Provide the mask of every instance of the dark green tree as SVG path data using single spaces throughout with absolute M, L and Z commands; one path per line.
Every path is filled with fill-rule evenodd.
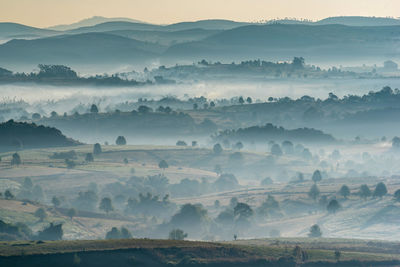
M 319 225 L 315 224 L 312 226 L 311 226 L 308 236 L 314 238 L 318 238 L 322 236 L 322 233 L 320 228 Z
M 340 209 L 340 205 L 338 201 L 336 199 L 332 199 L 334 200 L 331 200 L 327 206 L 327 209 L 329 213 L 335 213 Z
M 114 208 L 113 208 L 111 199 L 107 197 L 106 197 L 102 199 L 99 206 L 99 209 L 104 211 L 108 214 L 109 212 L 114 210 Z
M 373 195 L 374 197 L 378 197 L 381 198 L 387 194 L 387 190 L 386 186 L 383 182 L 379 182 L 381 183 L 378 183 L 374 191 Z
M 96 155 L 98 155 L 102 153 L 102 149 L 100 144 L 99 143 L 95 143 L 97 144 L 94 144 L 93 150 L 93 154 Z
M 22 163 L 20 155 L 18 153 L 14 153 L 12 156 L 11 163 L 12 166 L 16 166 L 14 165 L 18 166 Z
M 174 230 L 170 231 L 169 235 L 169 239 L 172 240 L 183 240 L 189 235 L 182 230 L 180 229 L 172 229 Z
M 315 170 L 312 176 L 312 181 L 313 179 L 314 183 L 316 183 L 322 180 L 322 176 L 320 171 L 319 170 Z
M 320 191 L 317 185 L 315 184 L 313 184 L 308 193 L 308 196 L 314 200 L 315 201 L 316 201 L 320 194 Z
M 360 186 L 359 193 L 360 197 L 364 199 L 364 200 L 372 195 L 372 193 L 368 186 L 365 184 L 364 184 Z
M 124 136 L 118 136 L 116 140 L 116 145 L 126 145 L 127 141 L 126 143 L 126 140 Z
M 346 200 L 350 195 L 350 190 L 348 186 L 347 185 L 343 185 L 339 191 L 339 194 L 345 198 Z

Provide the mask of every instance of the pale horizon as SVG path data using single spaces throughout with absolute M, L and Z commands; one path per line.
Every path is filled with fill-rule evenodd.
M 400 15 L 400 1 L 392 0 L 355 0 L 351 1 L 341 0 L 328 0 L 324 1 L 316 0 L 285 0 L 277 2 L 270 0 L 231 0 L 228 6 L 224 0 L 205 0 L 201 2 L 193 0 L 138 0 L 134 1 L 126 0 L 116 0 L 112 2 L 104 0 L 71 0 L 67 1 L 41 0 L 2 0 L 0 6 L 0 21 L 5 22 L 13 22 L 41 28 L 64 24 L 71 24 L 87 18 L 98 16 L 110 18 L 121 17 L 134 19 L 149 23 L 160 24 L 168 24 L 186 21 L 194 21 L 208 19 L 222 19 L 247 22 L 254 22 L 264 20 L 291 18 L 313 20 L 318 20 L 329 17 L 340 16 L 393 17 L 397 19 Z

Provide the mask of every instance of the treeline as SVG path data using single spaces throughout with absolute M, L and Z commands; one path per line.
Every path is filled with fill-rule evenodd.
M 154 83 L 149 80 L 141 82 L 131 79 L 123 79 L 119 76 L 115 74 L 111 75 L 103 74 L 105 75 L 98 75 L 87 77 L 81 77 L 73 70 L 70 67 L 62 65 L 52 65 L 38 64 L 39 72 L 23 73 L 14 73 L 6 69 L 0 68 L 0 83 L 29 82 L 59 85 L 82 85 L 115 86 L 138 86 Z
M 245 128 L 240 128 L 236 130 L 226 130 L 219 132 L 220 133 L 212 138 L 216 141 L 222 141 L 226 140 L 233 141 L 260 142 L 264 142 L 272 140 L 288 140 L 312 142 L 334 142 L 335 138 L 328 134 L 323 133 L 322 131 L 308 128 L 301 128 L 290 130 L 288 130 L 282 127 L 275 126 L 269 123 L 264 126 L 256 126 Z
M 317 78 L 340 77 L 357 77 L 360 75 L 353 72 L 343 71 L 335 67 L 324 70 L 319 67 L 313 65 L 311 66 L 305 64 L 305 59 L 302 57 L 294 57 L 291 62 L 286 61 L 280 62 L 273 62 L 261 60 L 253 60 L 243 61 L 239 63 L 231 62 L 233 63 L 210 62 L 204 59 L 196 64 L 188 65 L 177 65 L 170 67 L 161 66 L 157 69 L 152 70 L 148 73 L 152 75 L 156 75 L 178 79 L 184 77 L 197 76 L 195 77 L 206 76 L 211 77 L 220 74 L 227 74 L 236 75 L 240 74 L 247 75 L 263 75 L 263 77 L 278 78 Z

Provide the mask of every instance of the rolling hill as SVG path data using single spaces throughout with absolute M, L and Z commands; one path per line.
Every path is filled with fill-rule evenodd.
M 12 40 L 0 46 L 0 61 L 7 63 L 33 63 L 37 64 L 42 63 L 57 64 L 80 63 L 87 63 L 89 64 L 99 62 L 113 63 L 114 62 L 125 63 L 129 62 L 133 63 L 138 62 L 143 62 L 155 56 L 164 49 L 162 46 L 104 33 L 84 33 L 86 34 L 68 35 L 64 35 L 46 38 L 31 40 Z
M 119 18 L 108 18 L 100 16 L 93 16 L 93 17 L 81 20 L 75 23 L 69 24 L 57 25 L 49 27 L 47 28 L 51 30 L 64 31 L 71 30 L 82 27 L 88 27 L 107 22 L 121 21 L 137 23 L 144 23 L 141 21 L 129 18 L 117 17 Z
M 175 45 L 171 47 L 167 50 L 166 55 L 170 57 L 189 58 L 196 60 L 203 58 L 212 60 L 223 59 L 237 59 L 259 57 L 270 57 L 280 59 L 285 58 L 289 58 L 300 55 L 309 59 L 321 58 L 326 59 L 342 57 L 349 60 L 352 59 L 366 57 L 394 57 L 399 55 L 398 50 L 398 45 L 400 41 L 400 27 L 394 26 L 368 27 L 354 27 L 339 25 L 318 25 L 318 26 L 287 24 L 270 24 L 268 25 L 254 25 L 246 26 L 224 31 L 209 37 L 201 41 Z
M 3 40 L 8 40 L 18 38 L 22 38 L 29 39 L 48 36 L 55 35 L 59 33 L 56 31 L 46 29 L 42 29 L 28 26 L 16 23 L 0 22 L 0 41 Z

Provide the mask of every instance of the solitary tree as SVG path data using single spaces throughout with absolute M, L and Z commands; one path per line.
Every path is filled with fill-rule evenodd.
M 33 187 L 33 183 L 31 179 L 32 178 L 26 177 L 24 180 L 23 184 L 23 188 L 27 190 L 31 190 Z
M 241 150 L 243 147 L 243 143 L 239 141 L 239 143 L 238 141 L 235 145 L 235 147 L 237 150 Z
M 347 185 L 343 185 L 340 190 L 339 192 L 341 196 L 343 196 L 346 200 L 350 194 L 350 190 L 348 186 Z
M 180 229 L 173 229 L 169 234 L 169 239 L 174 240 L 183 240 L 189 235 L 186 233 L 184 233 L 184 231 Z
M 72 208 L 70 208 L 69 210 L 68 208 L 67 214 L 68 218 L 69 216 L 72 221 L 73 217 L 75 217 L 77 213 L 76 209 Z
M 320 228 L 317 224 L 313 224 L 315 225 L 311 226 L 308 236 L 313 238 L 317 238 L 322 236 L 322 233 Z
M 90 110 L 91 113 L 98 113 L 99 112 L 98 107 L 94 104 L 92 104 Z
M 313 179 L 314 183 L 316 183 L 322 180 L 322 176 L 320 171 L 319 170 L 315 170 L 312 176 L 312 181 Z
M 364 200 L 372 195 L 371 191 L 367 185 L 365 184 L 364 184 L 360 186 L 359 194 L 361 198 L 365 199 Z
M 94 160 L 93 154 L 91 153 L 87 153 L 85 157 L 85 161 L 88 162 L 93 162 Z
M 270 151 L 272 155 L 279 156 L 283 155 L 283 153 L 279 144 L 273 144 L 271 148 L 271 151 Z
M 55 196 L 53 196 L 52 201 L 52 205 L 53 203 L 54 207 L 58 208 L 60 206 L 61 202 L 59 198 Z
M 40 208 L 36 210 L 34 214 L 35 217 L 39 218 L 40 221 L 42 221 L 47 217 L 47 213 L 46 212 L 43 208 Z
M 160 169 L 163 169 L 164 170 L 169 167 L 168 163 L 164 160 L 161 160 L 158 165 Z
M 223 149 L 222 150 L 222 146 L 218 143 L 214 145 L 213 150 L 214 154 L 218 155 L 222 153 Z
M 12 166 L 17 165 L 15 166 L 19 166 L 21 163 L 22 162 L 21 159 L 20 155 L 18 153 L 14 153 L 12 156 L 11 163 Z
M 102 199 L 100 203 L 99 209 L 104 211 L 108 214 L 109 212 L 114 210 L 113 206 L 112 205 L 111 199 L 107 197 L 106 197 Z
M 116 144 L 119 145 L 126 145 L 126 140 L 124 136 L 118 136 L 116 140 Z
M 99 143 L 95 143 L 97 144 L 94 144 L 93 150 L 93 154 L 96 155 L 98 155 L 102 153 L 102 149 L 100 144 Z
M 317 185 L 315 184 L 313 184 L 308 193 L 308 196 L 314 200 L 315 202 L 320 194 L 320 191 Z
M 340 205 L 336 199 L 332 199 L 334 200 L 331 200 L 327 206 L 327 209 L 329 213 L 335 213 L 340 209 Z
M 5 198 L 5 199 L 10 200 L 15 198 L 15 197 L 10 190 L 7 189 L 4 194 Z
M 247 97 L 246 102 L 249 104 L 253 103 L 252 102 L 252 98 L 251 97 Z
M 374 192 L 373 196 L 376 197 L 382 198 L 383 196 L 387 194 L 387 190 L 386 186 L 383 182 L 379 182 L 381 183 L 378 183 L 374 191 Z

